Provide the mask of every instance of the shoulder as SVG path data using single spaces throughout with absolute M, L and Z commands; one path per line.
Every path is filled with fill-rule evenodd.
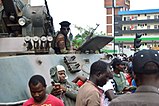
M 22 106 L 29 106 L 33 104 L 34 104 L 34 102 L 33 98 L 29 98 L 26 102 L 24 102 Z
M 61 102 L 63 101 L 58 98 L 50 94 L 48 96 L 48 100 L 54 102 L 55 105 L 56 103 L 56 106 L 64 106 L 63 102 Z
M 91 83 L 85 82 L 84 85 L 83 85 L 79 88 L 79 92 L 83 93 L 84 91 L 88 96 L 91 95 L 100 95 L 100 93 L 98 89 L 99 88 L 97 88 L 93 85 Z

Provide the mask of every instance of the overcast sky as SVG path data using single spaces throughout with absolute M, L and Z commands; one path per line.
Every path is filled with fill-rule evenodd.
M 72 23 L 71 25 L 73 34 L 74 33 L 76 33 L 74 29 L 73 29 L 75 24 L 76 25 L 81 26 L 85 28 L 88 26 L 95 27 L 97 22 L 99 24 L 100 24 L 99 28 L 96 30 L 100 32 L 101 31 L 105 32 L 105 15 L 104 0 L 47 0 L 49 8 L 50 8 L 50 12 L 54 20 L 55 31 L 59 30 L 60 26 L 58 23 L 64 20 L 70 21 Z M 155 9 L 159 8 L 159 0 L 131 0 L 131 10 L 149 9 Z M 38 0 L 38 3 L 37 0 L 31 0 L 31 5 L 44 5 L 44 0 Z

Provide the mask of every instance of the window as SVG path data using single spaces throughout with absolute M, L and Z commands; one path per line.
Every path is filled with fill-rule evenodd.
M 137 26 L 135 24 L 134 29 L 135 30 L 137 30 Z
M 158 16 L 156 15 L 154 15 L 154 19 L 158 19 Z
M 130 21 L 130 17 L 127 17 L 127 21 Z
M 126 17 L 124 17 L 124 21 L 126 21 Z
M 127 26 L 127 30 L 130 30 L 130 26 Z
M 154 29 L 157 29 L 159 27 L 156 25 L 154 25 Z
M 137 20 L 137 16 L 134 16 L 134 20 Z
M 147 29 L 150 29 L 150 25 L 147 25 Z
M 150 16 L 147 16 L 147 19 L 150 19 Z
M 126 27 L 124 25 L 124 30 L 126 30 Z

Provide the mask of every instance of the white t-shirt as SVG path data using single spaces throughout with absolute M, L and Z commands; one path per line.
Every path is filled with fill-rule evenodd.
M 104 90 L 104 94 L 102 95 L 106 98 L 104 98 L 104 102 L 103 106 L 108 106 L 109 105 L 109 101 L 107 97 L 105 96 L 105 92 L 111 89 L 111 90 L 115 90 L 114 89 L 112 82 L 114 82 L 113 79 L 109 79 L 107 83 L 104 85 L 102 89 Z

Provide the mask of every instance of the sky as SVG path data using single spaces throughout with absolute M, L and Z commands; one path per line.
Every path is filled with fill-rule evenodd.
M 105 24 L 106 23 L 105 19 L 105 15 L 104 0 L 47 0 L 48 5 L 50 12 L 50 13 L 53 18 L 54 23 L 55 31 L 59 30 L 60 27 L 59 22 L 68 20 L 67 21 L 71 22 L 71 31 L 73 34 L 77 34 L 78 33 L 76 29 L 75 30 L 74 25 L 80 26 L 84 28 L 86 28 L 90 27 L 95 28 L 96 26 L 96 24 L 100 24 L 97 30 L 95 31 L 99 32 L 101 31 L 105 32 L 106 27 Z M 130 10 L 134 10 L 151 9 L 159 9 L 159 0 L 131 0 L 131 5 Z M 31 5 L 44 5 L 44 0 L 31 0 Z

